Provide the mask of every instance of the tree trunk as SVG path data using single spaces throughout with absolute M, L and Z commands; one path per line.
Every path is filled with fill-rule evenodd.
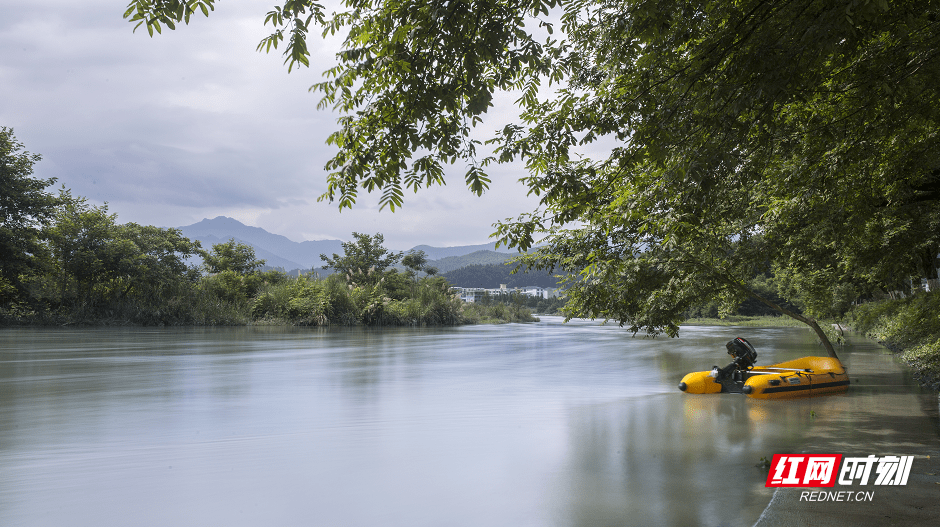
M 839 360 L 833 346 L 824 332 L 815 319 L 801 315 L 782 307 L 771 301 L 760 296 L 741 284 L 735 283 L 736 287 L 750 296 L 777 311 L 806 324 L 815 332 L 825 348 L 829 357 Z

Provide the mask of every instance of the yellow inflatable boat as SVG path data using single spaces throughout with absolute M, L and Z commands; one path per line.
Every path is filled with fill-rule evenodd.
M 679 389 L 685 392 L 695 394 L 718 393 L 742 393 L 754 398 L 767 399 L 802 397 L 845 392 L 849 385 L 849 379 L 845 368 L 838 359 L 827 357 L 806 357 L 768 366 L 754 366 L 757 353 L 747 340 L 739 337 L 727 343 L 728 352 L 736 360 L 724 368 L 715 367 L 709 371 L 688 373 L 679 384 Z

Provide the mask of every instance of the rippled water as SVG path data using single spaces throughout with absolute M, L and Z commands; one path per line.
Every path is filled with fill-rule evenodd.
M 886 350 L 857 338 L 840 353 L 855 381 L 847 395 L 794 401 L 756 401 L 740 395 L 696 396 L 680 393 L 675 386 L 685 373 L 728 363 L 723 344 L 735 336 L 747 336 L 765 364 L 823 352 L 804 329 L 685 327 L 680 339 L 635 339 L 623 328 L 546 317 L 538 324 L 425 329 L 264 328 L 160 329 L 0 329 L 0 526 L 594 526 L 617 525 L 752 525 L 771 498 L 758 459 L 797 450 L 823 432 L 830 439 L 857 434 L 859 425 L 844 410 L 895 392 L 918 398 L 919 391 Z

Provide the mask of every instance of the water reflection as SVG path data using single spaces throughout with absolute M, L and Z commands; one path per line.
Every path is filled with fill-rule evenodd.
M 767 474 L 755 466 L 760 458 L 786 447 L 790 440 L 779 431 L 793 428 L 786 422 L 796 416 L 789 412 L 770 427 L 766 418 L 777 408 L 767 408 L 766 403 L 741 397 L 691 397 L 677 393 L 584 408 L 574 413 L 569 427 L 572 447 L 563 494 L 571 497 L 572 525 L 613 525 L 628 518 L 637 525 L 747 525 L 759 515 L 771 495 L 761 486 Z
M 893 397 L 911 397 L 911 381 L 881 349 L 863 342 L 843 354 L 855 382 L 848 395 L 788 402 L 752 400 L 742 396 L 689 396 L 676 390 L 681 375 L 727 361 L 723 343 L 743 330 L 732 328 L 686 328 L 681 339 L 637 339 L 621 328 L 580 321 L 565 326 L 550 318 L 538 325 L 478 326 L 456 328 L 375 330 L 358 328 L 5 329 L 0 336 L 0 525 L 38 526 L 185 525 L 464 525 L 468 526 L 751 525 L 769 500 L 757 461 L 778 452 L 799 451 L 811 443 L 864 441 L 885 447 L 926 422 L 917 404 L 887 434 L 870 411 Z M 758 347 L 762 362 L 776 362 L 818 352 L 809 332 L 791 329 L 747 329 L 746 336 Z

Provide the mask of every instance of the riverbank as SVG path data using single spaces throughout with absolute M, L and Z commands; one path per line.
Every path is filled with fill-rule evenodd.
M 940 391 L 940 292 L 922 292 L 906 298 L 869 303 L 857 306 L 846 315 L 846 323 L 855 330 L 876 341 L 898 354 L 900 360 L 906 364 L 913 370 L 915 377 L 923 386 L 936 391 Z
M 758 327 L 807 327 L 803 323 L 787 316 L 730 316 L 723 318 L 708 318 L 700 317 L 688 319 L 682 323 L 682 326 L 735 326 Z
M 333 274 L 325 279 L 307 275 L 293 277 L 274 271 L 240 274 L 227 271 L 172 284 L 151 295 L 117 294 L 109 290 L 93 290 L 75 298 L 51 295 L 37 295 L 33 301 L 0 305 L 0 326 L 359 326 L 450 326 L 485 323 L 537 322 L 525 306 L 497 304 L 477 305 L 463 303 L 443 278 L 435 276 L 415 280 L 391 272 L 380 280 L 355 282 Z
M 527 323 L 538 322 L 540 319 L 523 306 L 500 304 L 484 305 L 465 304 L 443 309 L 439 309 L 436 316 L 431 317 L 419 314 L 413 317 L 388 315 L 365 322 L 358 316 L 349 316 L 333 321 L 326 319 L 297 321 L 288 317 L 266 316 L 255 320 L 249 315 L 241 316 L 236 312 L 214 322 L 184 323 L 178 320 L 167 322 L 151 319 L 143 322 L 132 317 L 112 316 L 95 318 L 85 317 L 77 320 L 73 317 L 50 314 L 9 317 L 0 320 L 0 327 L 141 327 L 164 326 L 188 327 L 249 326 L 280 327 L 303 326 L 339 326 L 350 327 L 366 325 L 391 327 L 410 326 L 428 327 L 485 324 Z M 399 311 L 407 311 L 399 307 Z

